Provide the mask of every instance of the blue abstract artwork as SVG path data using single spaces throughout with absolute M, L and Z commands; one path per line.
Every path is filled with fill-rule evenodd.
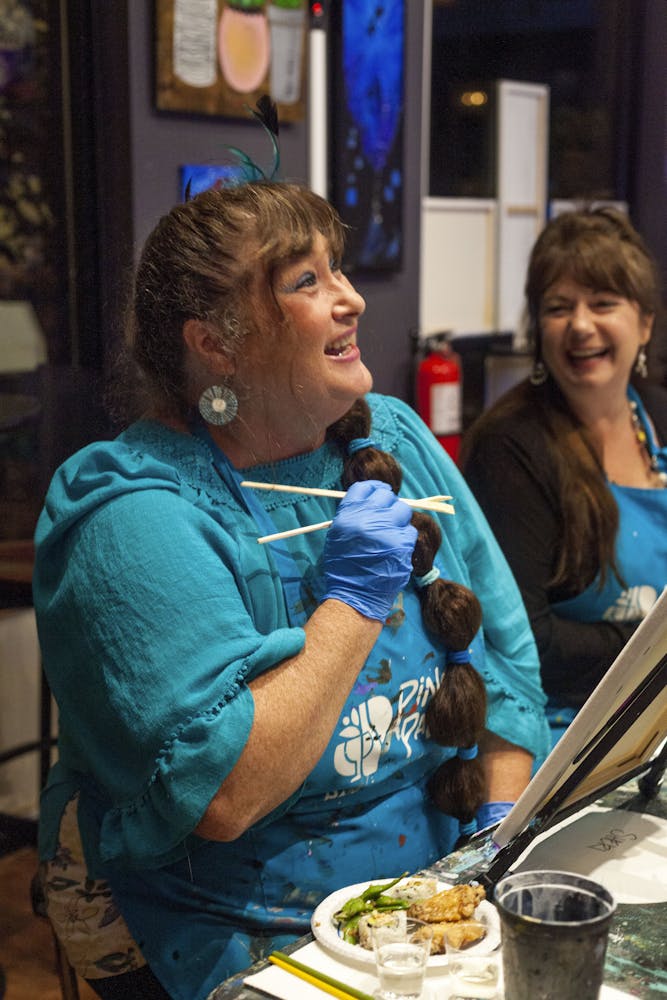
M 185 200 L 186 190 L 190 197 L 213 187 L 240 181 L 243 176 L 242 167 L 230 165 L 188 164 L 180 166 L 180 188 L 181 200 Z
M 331 90 L 331 198 L 344 220 L 350 227 L 346 260 L 348 267 L 355 270 L 400 270 L 402 249 L 403 139 L 404 95 L 404 0 L 341 0 L 332 24 L 335 54 Z

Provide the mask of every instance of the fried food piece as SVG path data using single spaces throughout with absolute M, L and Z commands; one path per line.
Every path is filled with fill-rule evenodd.
M 482 886 L 477 885 L 461 884 L 440 892 L 429 898 L 415 902 L 408 909 L 409 916 L 431 923 L 454 922 L 469 919 L 473 914 L 475 909 L 485 897 L 486 893 Z
M 446 954 L 446 942 L 458 948 L 475 943 L 483 938 L 487 931 L 483 924 L 475 920 L 462 920 L 454 922 L 444 922 L 433 924 L 433 936 L 431 946 L 431 954 Z

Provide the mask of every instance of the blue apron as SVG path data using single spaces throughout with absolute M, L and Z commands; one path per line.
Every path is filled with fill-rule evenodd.
M 619 527 L 616 545 L 617 566 L 626 586 L 622 587 L 614 573 L 608 573 L 604 587 L 599 590 L 599 576 L 581 593 L 575 597 L 552 605 L 554 611 L 563 618 L 581 622 L 639 622 L 645 617 L 667 584 L 667 489 L 657 489 L 626 487 L 610 483 L 610 488 L 619 509 Z M 667 448 L 659 447 L 638 396 L 631 386 L 627 395 L 637 403 L 637 412 L 647 437 L 648 449 L 657 471 L 667 472 Z M 551 697 L 546 708 L 554 744 L 577 714 L 576 709 L 559 706 Z

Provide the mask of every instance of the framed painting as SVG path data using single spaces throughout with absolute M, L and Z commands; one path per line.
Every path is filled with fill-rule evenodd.
M 276 102 L 280 122 L 298 121 L 304 118 L 307 64 L 308 0 L 155 0 L 155 103 L 158 110 L 240 118 L 247 118 L 247 108 L 255 106 L 260 97 L 267 94 Z
M 182 201 L 197 194 L 209 189 L 242 182 L 244 178 L 242 167 L 228 164 L 218 165 L 204 164 L 185 164 L 180 167 L 180 193 Z
M 401 270 L 403 248 L 403 154 L 405 13 L 404 0 L 339 0 L 331 9 L 331 45 L 329 125 L 330 171 L 329 196 L 349 228 L 346 248 L 346 267 L 354 271 Z

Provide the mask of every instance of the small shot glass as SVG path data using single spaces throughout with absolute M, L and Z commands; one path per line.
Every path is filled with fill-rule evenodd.
M 500 941 L 486 943 L 484 939 L 471 944 L 458 946 L 445 937 L 445 944 L 451 992 L 449 1000 L 495 1000 L 500 997 L 501 961 Z
M 372 937 L 379 988 L 374 994 L 375 1000 L 422 1000 L 425 974 L 430 953 L 433 930 L 431 925 L 412 918 L 406 917 L 405 913 L 396 913 L 396 921 L 372 927 Z

